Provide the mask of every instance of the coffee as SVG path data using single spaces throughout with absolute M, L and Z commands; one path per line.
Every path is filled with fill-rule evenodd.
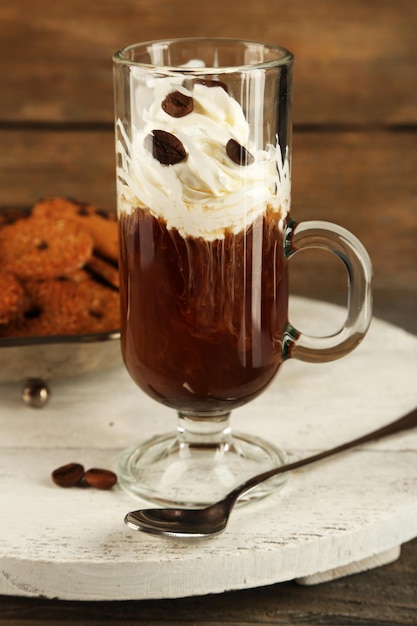
M 182 76 L 157 79 L 151 85 L 151 99 L 139 73 L 133 79 L 149 105 L 141 114 L 135 110 L 131 133 L 127 134 L 121 121 L 117 122 L 119 159 L 118 182 L 121 263 L 121 321 L 122 349 L 126 365 L 135 382 L 155 399 L 182 412 L 204 414 L 229 411 L 256 396 L 272 379 L 282 360 L 282 337 L 287 321 L 288 296 L 286 259 L 283 253 L 283 234 L 290 204 L 289 160 L 283 157 L 277 139 L 263 147 L 255 144 L 242 107 L 225 86 L 214 80 L 185 80 Z
M 287 321 L 288 290 L 286 261 L 282 253 L 284 221 L 272 209 L 259 217 L 246 229 L 236 234 L 226 230 L 223 238 L 208 241 L 202 238 L 184 237 L 175 229 L 168 229 L 163 220 L 154 216 L 147 210 L 141 208 L 120 216 L 122 349 L 126 365 L 133 379 L 147 393 L 164 404 L 182 411 L 212 412 L 230 410 L 246 402 L 260 393 L 271 380 L 281 364 L 281 340 Z

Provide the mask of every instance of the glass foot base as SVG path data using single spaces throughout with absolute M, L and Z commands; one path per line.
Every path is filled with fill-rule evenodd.
M 269 469 L 283 465 L 286 461 L 286 455 L 276 447 L 261 439 L 240 433 L 234 433 L 217 442 L 203 441 L 192 442 L 185 440 L 179 433 L 173 433 L 153 438 L 145 442 L 136 449 L 125 452 L 119 460 L 118 476 L 120 485 L 128 492 L 152 503 L 164 506 L 203 507 L 220 499 L 237 485 L 243 483 L 246 479 Z M 239 505 L 263 498 L 275 491 L 286 482 L 289 474 L 282 474 L 263 483 L 250 491 L 238 501 Z

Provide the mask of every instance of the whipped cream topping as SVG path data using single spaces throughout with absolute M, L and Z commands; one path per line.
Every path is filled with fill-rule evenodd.
M 283 218 L 290 209 L 290 173 L 288 153 L 283 165 L 280 145 L 268 145 L 265 150 L 257 150 L 250 138 L 250 127 L 239 103 L 220 86 L 209 86 L 196 82 L 188 89 L 183 86 L 184 76 L 165 78 L 153 78 L 146 86 L 140 83 L 132 90 L 132 126 L 130 139 L 120 119 L 116 121 L 118 162 L 117 175 L 119 211 L 129 213 L 138 207 L 147 208 L 155 217 L 164 219 L 168 229 L 177 229 L 183 236 L 202 237 L 208 240 L 224 237 L 226 229 L 236 233 L 246 228 L 269 208 Z M 167 131 L 179 139 L 185 148 L 186 158 L 172 165 L 162 164 L 152 153 L 147 140 L 154 130 Z M 193 100 L 193 110 L 182 117 L 174 117 L 165 111 L 162 104 L 167 96 L 176 91 Z M 249 164 L 242 165 L 229 158 L 225 147 L 230 139 L 235 140 L 254 157 Z

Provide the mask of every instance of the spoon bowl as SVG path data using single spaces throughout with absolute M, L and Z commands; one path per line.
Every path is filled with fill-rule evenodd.
M 202 509 L 184 509 L 176 508 L 144 509 L 128 513 L 125 518 L 125 523 L 131 528 L 145 532 L 173 537 L 180 537 L 199 538 L 204 537 L 222 532 L 227 524 L 231 508 L 226 499 L 214 504 Z
M 378 429 L 343 444 L 297 461 L 270 470 L 254 476 L 235 488 L 221 500 L 204 508 L 196 509 L 170 508 L 141 509 L 128 513 L 125 517 L 125 522 L 130 528 L 157 535 L 176 537 L 201 538 L 217 534 L 225 529 L 232 509 L 240 497 L 263 482 L 279 474 L 295 470 L 337 454 L 367 442 L 374 441 L 417 426 L 417 408 L 406 415 Z

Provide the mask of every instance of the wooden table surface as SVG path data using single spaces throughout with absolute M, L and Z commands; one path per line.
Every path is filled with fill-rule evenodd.
M 115 201 L 111 54 L 118 48 L 137 41 L 177 36 L 215 35 L 269 41 L 286 46 L 296 54 L 293 155 L 293 218 L 299 221 L 312 218 L 332 220 L 350 229 L 362 240 L 374 260 L 375 315 L 417 334 L 417 37 L 417 5 L 414 0 L 346 1 L 306 0 L 240 0 L 238 5 L 217 0 L 205 4 L 189 0 L 73 0 L 59 3 L 48 0 L 21 0 L 0 5 L 0 67 L 2 79 L 0 102 L 0 207 L 28 207 L 41 196 L 53 194 L 72 196 L 114 211 Z M 364 573 L 309 588 L 290 583 L 205 597 L 152 601 L 93 603 L 0 597 L 0 625 L 151 624 L 322 624 L 413 625 L 417 623 L 417 540 L 403 546 L 401 558 L 392 564 Z M 291 275 L 293 293 L 339 303 L 344 301 L 346 279 L 338 264 L 322 253 L 308 253 L 292 260 Z

